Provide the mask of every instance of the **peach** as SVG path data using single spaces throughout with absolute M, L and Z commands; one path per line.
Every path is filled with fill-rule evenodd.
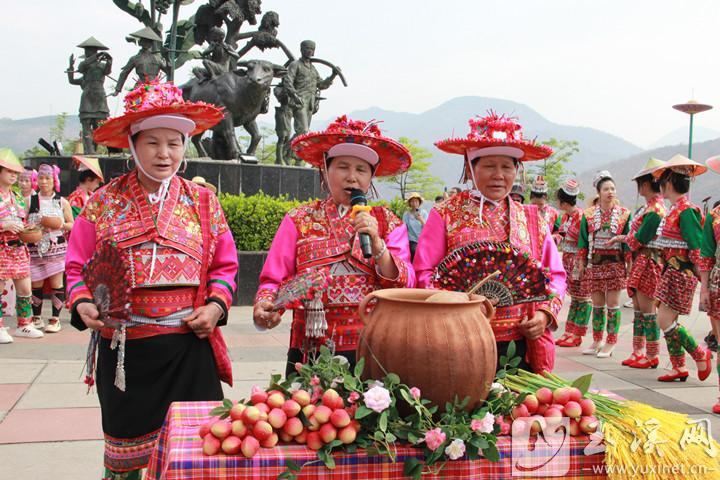
M 209 434 L 204 437 L 203 442 L 203 454 L 210 456 L 215 455 L 219 453 L 221 449 L 221 444 L 220 440 L 215 437 L 211 434 Z
M 296 390 L 292 395 L 292 399 L 296 402 L 302 407 L 307 406 L 310 402 L 311 396 L 307 391 L 303 390 Z
M 236 403 L 230 410 L 230 418 L 233 420 L 241 420 L 242 418 L 242 413 L 245 409 L 247 405 L 240 403 Z
M 571 436 L 579 436 L 581 432 L 580 425 L 578 421 L 578 420 L 574 418 L 570 420 L 569 432 Z
M 549 405 L 544 403 L 540 403 L 535 413 L 543 417 L 549 407 Z
M 295 401 L 290 399 L 283 402 L 282 408 L 285 413 L 287 417 L 295 417 L 300 412 L 302 407 Z
M 326 423 L 321 426 L 319 431 L 320 437 L 325 444 L 329 443 L 337 438 L 337 430 L 331 423 Z
M 532 416 L 530 421 L 531 423 L 530 431 L 531 435 L 537 435 L 542 429 L 546 424 L 545 418 L 536 415 Z
M 342 408 L 342 399 L 335 389 L 332 388 L 325 391 L 322 396 L 322 405 L 323 405 L 331 409 Z M 341 406 L 337 406 L 339 402 Z
M 527 417 L 530 415 L 528 410 L 526 406 L 524 404 L 520 404 L 516 406 L 515 406 L 512 411 L 512 418 L 514 419 Z
M 569 387 L 570 393 L 570 401 L 574 401 L 579 403 L 582 399 L 582 393 L 578 388 L 574 387 Z
M 555 404 L 565 405 L 570 399 L 570 389 L 567 387 L 561 387 L 554 390 L 553 395 L 553 400 Z
M 582 410 L 582 416 L 593 416 L 596 410 L 596 405 L 592 399 L 583 399 L 579 402 Z
M 343 428 L 349 425 L 351 421 L 351 419 L 347 411 L 343 409 L 337 409 L 332 412 L 330 419 L 330 423 L 337 428 Z
M 547 409 L 544 415 L 545 418 L 561 418 L 563 417 L 563 413 L 561 409 L 553 407 Z
M 241 447 L 241 451 L 243 455 L 247 458 L 252 458 L 256 454 L 260 447 L 259 441 L 255 437 L 248 435 L 243 439 Z
M 209 432 L 210 434 L 210 429 L 212 425 L 217 420 L 213 420 L 211 421 L 204 423 L 206 424 L 201 425 L 198 432 L 201 439 L 205 437 Z
M 279 440 L 277 433 L 272 433 L 271 435 L 264 440 L 260 441 L 260 446 L 264 448 L 272 448 L 276 446 Z
M 350 444 L 354 442 L 358 433 L 352 425 L 347 425 L 347 426 L 339 430 L 337 434 L 337 438 L 344 444 Z
M 292 436 L 297 436 L 303 431 L 304 427 L 300 419 L 296 417 L 290 417 L 287 421 L 283 427 L 283 431 Z
M 251 394 L 251 398 L 250 399 L 252 404 L 255 405 L 266 402 L 268 395 L 265 391 L 256 391 Z
M 232 422 L 231 429 L 233 435 L 242 438 L 247 435 L 248 429 L 244 422 L 240 420 L 236 420 Z
M 253 406 L 249 406 L 242 412 L 242 419 L 247 425 L 251 425 L 257 422 L 260 418 L 260 411 L 257 407 Z
M 549 388 L 545 387 L 542 387 L 536 391 L 536 396 L 538 400 L 541 404 L 551 404 L 553 401 L 553 392 Z
M 224 439 L 221 446 L 223 452 L 229 455 L 234 455 L 240 452 L 242 443 L 241 439 L 233 435 L 231 435 Z
M 307 436 L 309 432 L 307 430 L 303 430 L 302 432 L 294 437 L 294 441 L 298 443 L 299 444 L 305 444 L 307 440 Z
M 286 443 L 289 443 L 293 441 L 293 436 L 289 434 L 284 431 L 280 431 L 278 435 L 279 436 L 279 440 Z
M 252 431 L 257 440 L 261 441 L 267 439 L 273 433 L 273 429 L 271 425 L 267 422 L 263 420 L 256 422 L 254 426 Z
M 314 418 L 318 421 L 319 424 L 323 424 L 328 422 L 330 420 L 330 416 L 332 412 L 330 408 L 324 405 L 319 405 L 315 410 L 313 414 Z
M 565 416 L 574 419 L 576 419 L 582 415 L 582 410 L 581 405 L 577 402 L 571 400 L 565 404 L 563 412 Z
M 354 428 L 356 432 L 360 432 L 361 428 L 361 426 L 360 422 L 354 419 L 352 419 L 350 425 L 351 426 Z
M 281 408 L 285 401 L 285 398 L 283 394 L 279 392 L 269 395 L 266 404 L 271 408 Z
M 285 412 L 280 408 L 273 408 L 268 415 L 268 423 L 275 429 L 279 429 L 283 427 L 287 420 L 287 416 Z
M 316 406 L 313 404 L 309 404 L 302 408 L 302 411 L 306 418 L 307 418 L 311 417 L 314 413 Z
M 536 396 L 532 394 L 528 394 L 530 395 L 527 395 L 523 402 L 527 409 L 530 414 L 534 414 L 537 410 L 539 405 L 539 402 Z
M 229 436 L 231 433 L 231 424 L 224 420 L 218 420 L 211 426 L 210 431 L 217 439 L 222 440 Z
M 320 436 L 319 432 L 308 432 L 306 440 L 307 447 L 313 450 L 319 450 L 322 448 L 323 444 L 322 440 Z
M 262 414 L 263 412 L 267 414 L 271 409 L 268 404 L 264 403 L 259 403 L 254 405 Z
M 583 416 L 580 421 L 580 428 L 584 434 L 591 434 L 595 432 L 599 427 L 599 423 L 597 419 L 593 416 Z

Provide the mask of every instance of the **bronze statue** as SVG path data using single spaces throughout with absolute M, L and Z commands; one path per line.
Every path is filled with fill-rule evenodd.
M 254 32 L 250 32 L 239 34 L 237 38 L 238 40 L 250 38 L 246 45 L 238 52 L 238 56 L 242 57 L 254 47 L 256 47 L 262 51 L 273 48 L 281 48 L 288 58 L 288 64 L 296 59 L 290 51 L 277 37 L 277 28 L 280 24 L 279 19 L 279 15 L 273 11 L 268 11 L 262 17 L 259 29 Z
M 109 112 L 104 85 L 105 77 L 110 75 L 112 67 L 112 59 L 109 53 L 105 52 L 108 48 L 92 36 L 77 46 L 84 49 L 84 58 L 75 71 L 75 58 L 72 54 L 69 59 L 69 67 L 66 71 L 70 85 L 80 85 L 82 90 L 79 111 L 79 117 L 82 127 L 82 136 L 84 151 L 88 155 L 96 152 L 92 137 L 93 130 L 98 126 L 99 122 L 109 117 Z M 82 74 L 81 78 L 75 78 L 75 72 Z
M 204 68 L 200 67 L 194 67 L 192 71 L 201 83 L 231 70 L 234 70 L 239 56 L 225 40 L 225 33 L 223 29 L 219 27 L 212 27 L 207 36 L 208 47 L 201 53 Z
M 289 104 L 288 96 L 284 86 L 285 79 L 283 78 L 279 85 L 274 88 L 273 92 L 275 97 L 279 103 L 279 106 L 275 107 L 275 130 L 277 138 L 276 149 L 276 165 L 289 165 L 292 158 L 292 152 L 290 146 L 290 141 L 292 133 L 292 110 Z
M 142 29 L 129 35 L 128 39 L 139 44 L 141 49 L 138 53 L 129 59 L 127 63 L 122 69 L 113 95 L 118 95 L 121 91 L 130 73 L 134 70 L 137 76 L 137 80 L 134 88 L 139 84 L 148 82 L 157 78 L 162 70 L 167 76 L 169 72 L 169 67 L 168 63 L 160 54 L 153 51 L 153 48 L 157 43 L 162 44 L 162 39 L 158 34 L 148 27 Z
M 208 0 L 207 4 L 200 6 L 193 19 L 194 31 L 194 39 L 196 44 L 201 45 L 207 40 L 207 36 L 213 26 L 218 27 L 224 23 L 227 28 L 226 42 L 231 45 L 233 49 L 237 49 L 237 40 L 242 24 L 246 21 L 252 25 L 257 23 L 256 16 L 261 13 L 261 0 Z

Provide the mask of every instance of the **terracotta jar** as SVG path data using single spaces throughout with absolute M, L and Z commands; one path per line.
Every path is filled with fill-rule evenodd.
M 18 237 L 22 242 L 27 243 L 35 243 L 39 242 L 42 238 L 42 231 L 38 228 L 27 228 L 18 233 Z
M 440 302 L 434 303 L 424 301 L 438 290 L 398 289 L 379 290 L 366 296 L 359 306 L 360 318 L 365 324 L 356 355 L 365 358 L 364 378 L 380 379 L 385 375 L 378 361 L 387 372 L 396 373 L 406 385 L 419 388 L 424 398 L 428 398 L 442 409 L 447 401 L 452 402 L 456 395 L 461 400 L 467 396 L 471 397 L 467 410 L 475 409 L 486 399 L 495 376 L 497 359 L 495 338 L 489 323 L 495 309 L 487 298 L 472 294 L 470 301 L 463 303 Z M 372 308 L 369 303 L 377 299 L 377 304 Z

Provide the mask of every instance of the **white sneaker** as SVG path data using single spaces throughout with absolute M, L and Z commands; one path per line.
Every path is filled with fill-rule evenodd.
M 39 316 L 33 316 L 32 319 L 32 323 L 35 328 L 39 330 L 42 330 L 45 326 L 43 319 Z
M 13 338 L 12 337 L 8 332 L 8 331 L 7 327 L 0 327 L 0 344 L 8 344 L 13 342 Z
M 44 332 L 49 333 L 56 333 L 60 331 L 61 329 L 61 325 L 59 319 L 55 318 L 51 318 L 48 323 L 44 330 Z
M 588 348 L 582 351 L 583 356 L 584 355 L 597 355 L 598 351 L 603 347 L 603 343 L 601 342 L 596 342 L 594 341 Z
M 35 339 L 36 338 L 40 338 L 44 337 L 43 332 L 34 327 L 32 324 L 28 324 L 21 327 L 16 328 L 15 332 L 15 336 L 20 337 L 31 338 Z

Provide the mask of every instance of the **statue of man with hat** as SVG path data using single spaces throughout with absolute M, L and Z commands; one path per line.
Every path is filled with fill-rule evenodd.
M 100 121 L 105 119 L 109 116 L 109 112 L 104 85 L 105 77 L 110 74 L 112 67 L 112 57 L 106 52 L 108 48 L 92 36 L 77 46 L 84 49 L 83 60 L 75 70 L 75 58 L 72 54 L 69 59 L 69 66 L 67 72 L 69 84 L 81 86 L 82 92 L 79 110 L 79 117 L 82 127 L 82 137 L 84 152 L 88 154 L 95 153 L 95 144 L 92 138 L 93 130 L 98 127 Z M 83 77 L 75 78 L 75 73 L 81 73 Z
M 138 78 L 135 85 L 147 83 L 156 78 L 162 70 L 167 75 L 169 71 L 168 61 L 152 49 L 156 42 L 162 43 L 162 39 L 155 31 L 148 27 L 144 28 L 131 34 L 127 38 L 128 42 L 138 43 L 141 48 L 139 52 L 128 60 L 127 64 L 122 68 L 113 96 L 118 95 L 121 91 L 130 73 L 134 70 Z

